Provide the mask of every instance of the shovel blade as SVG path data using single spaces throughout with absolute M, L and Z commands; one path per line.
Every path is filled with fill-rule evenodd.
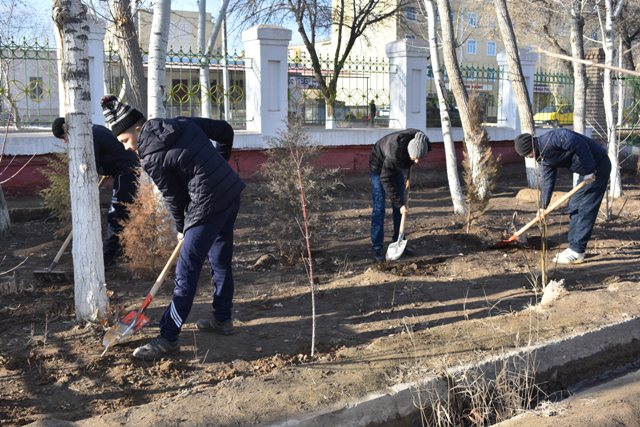
M 386 261 L 394 261 L 399 259 L 403 253 L 407 244 L 407 239 L 402 239 L 390 244 L 387 251 L 386 256 Z
M 103 338 L 103 345 L 107 348 L 112 346 L 121 341 L 121 340 L 134 334 L 143 328 L 150 320 L 145 314 L 138 311 L 131 311 L 119 321 L 112 326 L 105 334 Z

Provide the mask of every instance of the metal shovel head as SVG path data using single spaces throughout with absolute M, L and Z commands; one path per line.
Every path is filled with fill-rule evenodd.
M 108 329 L 103 338 L 103 345 L 107 348 L 112 346 L 121 341 L 121 340 L 134 334 L 143 328 L 151 319 L 143 313 L 136 311 L 132 311 Z
M 403 253 L 407 244 L 407 240 L 402 238 L 397 241 L 389 245 L 386 255 L 386 261 L 394 261 L 399 259 Z

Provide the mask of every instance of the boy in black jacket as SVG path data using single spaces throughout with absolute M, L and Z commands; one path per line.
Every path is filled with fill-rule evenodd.
M 103 111 L 112 131 L 127 149 L 137 152 L 145 170 L 151 177 L 162 194 L 176 224 L 179 239 L 185 239 L 176 266 L 173 300 L 160 321 L 160 335 L 149 343 L 135 349 L 133 356 L 140 359 L 151 359 L 179 351 L 178 335 L 191 309 L 203 261 L 208 257 L 215 286 L 212 318 L 198 320 L 196 324 L 199 330 L 229 335 L 234 332 L 231 314 L 234 285 L 231 265 L 233 250 L 233 230 L 240 203 L 240 194 L 245 185 L 228 164 L 233 143 L 233 129 L 227 122 L 202 118 L 146 119 L 139 111 L 121 102 L 113 94 L 102 98 Z M 210 140 L 216 141 L 215 147 Z
M 425 134 L 418 130 L 412 128 L 390 134 L 382 138 L 374 144 L 369 160 L 372 189 L 372 209 L 371 236 L 374 261 L 379 262 L 385 260 L 383 251 L 384 237 L 385 199 L 388 192 L 392 204 L 394 227 L 393 242 L 398 238 L 401 216 L 406 209 L 404 197 L 404 189 L 405 181 L 403 171 L 418 163 L 419 159 L 431 151 L 431 144 Z
M 103 243 L 104 265 L 108 268 L 114 266 L 118 257 L 122 254 L 122 248 L 119 239 L 119 234 L 123 228 L 121 223 L 129 217 L 125 204 L 133 202 L 137 191 L 137 177 L 140 164 L 136 154 L 126 150 L 110 130 L 103 126 L 94 124 L 92 128 L 96 167 L 99 174 L 111 176 L 113 180 L 113 186 L 112 197 L 107 216 L 107 238 Z M 52 124 L 52 132 L 55 137 L 66 141 L 67 135 L 64 117 L 57 117 Z

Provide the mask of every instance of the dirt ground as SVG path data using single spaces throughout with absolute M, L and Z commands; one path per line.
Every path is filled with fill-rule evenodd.
M 101 415 L 103 424 L 135 421 L 120 411 L 153 402 L 141 424 L 152 425 L 156 410 L 173 408 L 174 421 L 190 419 L 184 402 L 187 396 L 215 399 L 215 425 L 242 425 L 265 422 L 355 400 L 373 392 L 412 378 L 416 362 L 429 355 L 431 368 L 456 363 L 490 352 L 515 346 L 532 335 L 530 305 L 537 302 L 531 283 L 540 259 L 538 231 L 530 232 L 529 247 L 492 248 L 490 244 L 501 239 L 515 209 L 524 223 L 533 216 L 535 203 L 515 196 L 526 183 L 523 166 L 506 165 L 488 210 L 467 234 L 461 218 L 453 216 L 444 171 L 420 171 L 414 174 L 408 232 L 409 246 L 416 254 L 393 263 L 373 264 L 370 257 L 369 223 L 370 209 L 368 176 L 345 176 L 345 186 L 337 191 L 326 221 L 334 226 L 322 237 L 314 259 L 319 286 L 317 298 L 317 355 L 309 358 L 311 331 L 311 302 L 303 266 L 264 265 L 256 261 L 270 252 L 275 238 L 260 232 L 269 220 L 260 184 L 251 182 L 246 189 L 237 223 L 235 265 L 236 293 L 234 311 L 237 333 L 226 338 L 196 332 L 195 320 L 210 316 L 211 283 L 204 270 L 193 309 L 181 335 L 181 352 L 175 357 L 145 363 L 131 358 L 132 350 L 159 333 L 153 324 L 101 357 L 103 327 L 75 322 L 72 284 L 43 285 L 31 273 L 48 265 L 62 241 L 52 239 L 56 223 L 41 219 L 15 223 L 0 245 L 0 274 L 28 259 L 14 273 L 0 275 L 0 425 L 22 425 L 47 418 L 73 421 Z M 587 253 L 587 264 L 569 267 L 549 266 L 550 278 L 564 279 L 569 293 L 561 310 L 536 317 L 535 339 L 542 339 L 635 315 L 628 298 L 639 298 L 633 285 L 638 279 L 640 186 L 635 175 L 624 176 L 626 201 L 615 204 L 612 219 L 598 222 Z M 132 280 L 124 265 L 106 273 L 111 305 L 126 313 L 140 304 L 153 281 Z M 548 261 L 566 245 L 567 216 L 560 212 L 550 217 Z M 172 285 L 166 282 L 148 312 L 157 322 L 170 298 Z M 565 172 L 556 190 L 568 190 L 570 177 Z M 61 268 L 72 270 L 69 252 L 62 259 Z M 615 284 L 622 291 L 602 297 Z

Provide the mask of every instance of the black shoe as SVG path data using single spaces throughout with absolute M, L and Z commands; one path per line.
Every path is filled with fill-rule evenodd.
M 219 321 L 214 318 L 210 319 L 201 319 L 197 320 L 196 325 L 199 331 L 216 333 L 222 335 L 231 335 L 235 333 L 232 319 L 222 322 Z
M 373 251 L 373 258 L 374 262 L 381 262 L 385 260 L 385 256 L 382 249 L 378 249 Z
M 177 352 L 181 349 L 177 341 L 171 342 L 161 336 L 160 335 L 147 344 L 136 348 L 133 353 L 133 357 L 143 360 L 151 360 L 172 354 Z
M 402 256 L 408 257 L 412 257 L 415 256 L 415 252 L 409 248 L 407 247 L 405 247 L 404 252 L 403 250 Z

